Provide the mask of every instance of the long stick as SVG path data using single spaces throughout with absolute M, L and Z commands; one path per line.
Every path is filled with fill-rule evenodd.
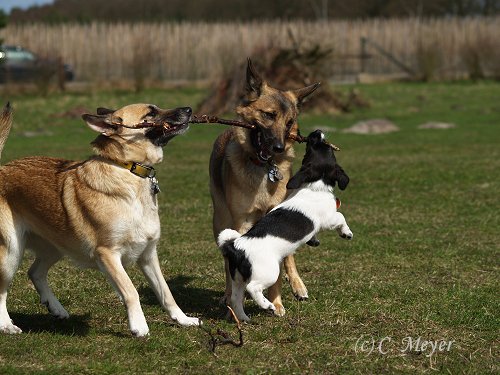
M 202 123 L 216 123 L 226 125 L 241 127 L 249 129 L 255 129 L 256 127 L 255 125 L 236 120 L 230 120 L 218 118 L 217 116 L 207 115 L 202 115 L 200 116 L 194 115 L 189 122 L 197 124 Z M 288 137 L 294 141 L 301 143 L 306 142 L 307 138 L 300 135 L 289 134 Z
M 257 127 L 255 125 L 244 122 L 238 120 L 234 120 L 222 119 L 216 116 L 210 115 L 193 115 L 189 123 L 198 124 L 213 124 L 215 123 L 220 124 L 240 127 L 248 129 L 254 129 Z M 166 124 L 150 123 L 145 122 L 131 126 L 117 123 L 111 123 L 111 125 L 124 127 L 134 129 L 148 128 L 162 126 Z M 304 137 L 299 134 L 288 134 L 288 138 L 299 143 L 307 142 L 307 137 Z M 337 152 L 341 149 L 333 144 L 324 141 Z

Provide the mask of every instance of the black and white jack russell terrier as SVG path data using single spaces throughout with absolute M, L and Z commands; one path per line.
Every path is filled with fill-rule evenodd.
M 275 310 L 274 306 L 263 294 L 263 290 L 274 284 L 278 279 L 280 272 L 280 265 L 284 257 L 294 253 L 298 247 L 311 240 L 315 240 L 315 236 L 321 229 L 335 229 L 342 238 L 351 240 L 353 235 L 343 215 L 337 211 L 339 202 L 333 194 L 335 183 L 343 191 L 349 183 L 349 177 L 337 163 L 332 146 L 325 142 L 324 134 L 317 129 L 308 136 L 306 151 L 300 170 L 289 181 L 286 188 L 294 190 L 286 200 L 274 208 L 243 235 L 232 229 L 226 229 L 218 235 L 218 244 L 224 256 L 228 258 L 232 283 L 231 307 L 240 321 L 250 321 L 243 309 L 245 289 L 260 307 L 267 310 Z

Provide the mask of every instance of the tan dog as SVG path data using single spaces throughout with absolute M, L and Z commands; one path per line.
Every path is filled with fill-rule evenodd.
M 246 232 L 269 211 L 284 200 L 287 193 L 286 185 L 292 174 L 292 165 L 294 157 L 293 141 L 287 138 L 288 134 L 298 135 L 297 117 L 299 104 L 320 85 L 316 84 L 298 90 L 282 91 L 271 87 L 258 75 L 249 59 L 247 69 L 246 93 L 236 111 L 245 122 L 256 125 L 258 129 L 252 130 L 234 127 L 223 132 L 215 141 L 210 162 L 210 189 L 214 207 L 213 230 L 216 241 L 220 232 L 228 227 L 242 234 Z M 285 258 L 284 267 L 294 294 L 299 299 L 307 299 L 307 290 L 296 269 L 293 255 Z M 269 298 L 276 308 L 275 313 L 281 316 L 285 313 L 281 300 L 281 277 L 269 290 Z M 225 301 L 230 301 L 231 293 L 231 279 L 227 259 L 225 259 L 226 282 Z
M 35 252 L 36 258 L 29 271 L 29 276 L 49 312 L 59 318 L 65 318 L 69 316 L 48 285 L 47 278 L 48 269 L 64 256 L 68 256 L 80 266 L 100 269 L 107 277 L 126 306 L 130 330 L 134 336 L 146 336 L 149 331 L 140 303 L 138 294 L 124 268 L 128 264 L 137 262 L 164 309 L 168 311 L 172 319 L 182 325 L 199 325 L 199 319 L 187 317 L 177 305 L 163 277 L 158 260 L 156 248 L 160 233 L 157 199 L 158 186 L 152 166 L 163 159 L 163 147 L 175 136 L 184 132 L 191 115 L 191 108 L 180 108 L 173 110 L 162 110 L 151 104 L 133 104 L 115 111 L 100 108 L 97 115 L 82 115 L 90 128 L 101 133 L 92 143 L 96 156 L 80 162 L 44 157 L 30 157 L 13 161 L 0 168 L 0 332 L 19 334 L 22 330 L 13 324 L 7 311 L 6 302 L 8 287 L 27 247 Z M 2 148 L 12 120 L 11 111 L 7 106 L 0 120 L 0 144 Z M 126 127 L 146 122 L 165 125 L 144 129 L 130 129 Z

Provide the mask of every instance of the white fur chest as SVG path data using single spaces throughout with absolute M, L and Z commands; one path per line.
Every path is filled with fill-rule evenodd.
M 118 224 L 117 233 L 121 233 L 121 239 L 116 238 L 121 244 L 120 252 L 122 253 L 122 260 L 124 264 L 134 263 L 148 247 L 155 245 L 160 237 L 160 222 L 158 213 L 157 196 L 151 193 L 149 180 L 148 179 L 138 191 L 136 197 L 129 203 L 128 212 L 128 219 Z

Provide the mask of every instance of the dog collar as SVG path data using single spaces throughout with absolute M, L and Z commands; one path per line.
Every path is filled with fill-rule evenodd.
M 154 196 L 161 191 L 159 185 L 158 181 L 155 176 L 156 176 L 156 172 L 154 168 L 149 166 L 144 165 L 140 163 L 134 162 L 117 162 L 117 164 L 123 167 L 128 170 L 133 174 L 139 177 L 144 178 L 149 178 L 151 185 L 151 191 Z
M 118 164 L 126 169 L 127 169 L 133 174 L 142 178 L 154 178 L 156 174 L 156 172 L 154 168 L 149 166 L 144 165 L 140 163 L 134 162 L 118 162 Z
M 336 201 L 336 205 L 337 211 L 341 206 L 341 200 L 337 197 L 335 197 Z
M 254 158 L 255 157 L 250 157 L 250 161 L 255 165 L 261 167 L 265 166 L 267 164 L 266 162 L 262 162 L 258 157 Z

